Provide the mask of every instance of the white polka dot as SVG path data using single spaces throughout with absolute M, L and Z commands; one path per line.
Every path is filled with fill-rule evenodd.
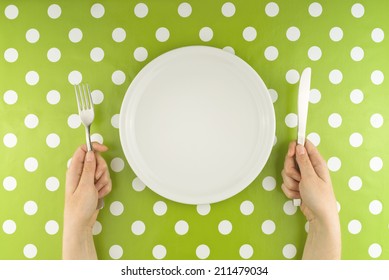
M 112 202 L 110 206 L 110 210 L 111 214 L 115 216 L 119 216 L 124 212 L 124 208 L 123 204 L 119 201 L 115 201 L 113 202 Z
M 268 90 L 272 101 L 274 103 L 276 102 L 278 98 L 278 94 L 276 90 L 272 89 L 270 89 Z
M 117 28 L 113 30 L 112 34 L 112 38 L 114 41 L 119 43 L 124 41 L 126 37 L 126 31 L 122 28 Z
M 274 190 L 276 186 L 276 182 L 275 178 L 271 176 L 268 176 L 264 178 L 262 182 L 262 186 L 266 191 L 270 191 Z
M 351 190 L 356 191 L 360 190 L 362 186 L 362 182 L 361 178 L 357 176 L 354 176 L 350 178 L 348 182 L 348 185 Z
M 321 94 L 319 90 L 317 89 L 311 89 L 310 93 L 309 98 L 310 103 L 314 104 L 318 104 L 316 103 L 320 102 L 321 98 Z
M 384 31 L 380 28 L 376 28 L 372 30 L 371 37 L 374 42 L 379 43 L 383 41 L 384 39 L 384 35 L 385 37 Z
M 51 148 L 55 148 L 59 146 L 60 142 L 60 138 L 57 134 L 53 133 L 49 134 L 46 138 L 46 144 Z
M 327 165 L 330 171 L 336 172 L 337 171 L 341 168 L 341 160 L 337 157 L 332 157 L 328 159 Z
M 321 4 L 317 3 L 318 2 L 314 2 L 312 3 L 311 3 L 308 10 L 310 15 L 313 17 L 319 17 L 322 13 L 322 8 Z
M 243 201 L 240 206 L 240 210 L 243 215 L 251 215 L 253 213 L 254 209 L 254 205 L 251 201 L 247 200 L 245 201 Z
M 167 251 L 165 247 L 166 246 L 161 245 L 157 245 L 153 248 L 152 253 L 155 259 L 160 259 L 158 260 L 165 258 L 167 253 Z
M 68 76 L 68 80 L 70 84 L 75 85 L 77 85 L 81 83 L 82 81 L 82 76 L 81 72 L 80 72 L 76 70 L 75 70 L 71 72 L 70 72 Z
M 320 135 L 317 133 L 313 132 L 309 134 L 308 133 L 307 138 L 308 140 L 313 143 L 313 145 L 317 147 L 320 143 L 321 139 Z
M 361 229 L 362 229 L 362 225 L 360 221 L 358 220 L 351 220 L 348 224 L 348 231 L 352 234 L 356 234 L 360 233 Z
M 90 55 L 91 60 L 95 62 L 99 62 L 103 60 L 105 53 L 104 55 L 104 50 L 102 48 L 96 47 L 91 50 Z
M 289 27 L 286 33 L 286 38 L 287 36 L 288 40 L 293 41 L 297 41 L 300 37 L 300 32 L 299 28 L 298 28 L 294 26 L 290 27 Z
M 199 35 L 200 39 L 204 42 L 209 42 L 213 37 L 213 30 L 209 27 L 204 27 L 200 30 Z
M 3 98 L 4 102 L 9 105 L 12 105 L 16 103 L 18 99 L 18 94 L 13 90 L 8 90 L 4 93 Z
M 35 172 L 37 170 L 38 166 L 38 162 L 36 158 L 30 157 L 26 159 L 24 163 L 24 168 L 25 166 L 26 171 L 31 172 Z
M 61 57 L 61 53 L 59 49 L 57 48 L 52 48 L 50 49 L 49 49 L 47 53 L 47 57 L 49 61 L 54 63 L 59 61 Z
M 178 7 L 178 13 L 181 17 L 185 18 L 190 16 L 192 12 L 192 8 L 190 4 L 188 3 L 185 2 L 181 3 Z
M 143 18 L 147 16 L 148 12 L 148 6 L 146 4 L 142 3 L 138 3 L 135 7 L 134 10 L 134 14 L 139 18 Z
M 40 34 L 38 30 L 31 28 L 33 29 L 29 29 L 26 33 L 26 40 L 30 43 L 35 43 L 39 40 L 40 36 Z
M 61 99 L 61 95 L 58 91 L 54 90 L 51 90 L 47 93 L 46 98 L 47 102 L 52 105 L 58 104 Z
M 231 222 L 227 220 L 224 220 L 220 222 L 218 226 L 218 231 L 223 235 L 227 235 L 231 233 L 232 229 L 232 227 L 233 227 Z
M 222 14 L 226 17 L 231 17 L 235 14 L 236 10 L 235 6 L 234 4 L 230 2 L 225 2 L 227 3 L 224 3 L 221 10 L 222 10 Z
M 299 81 L 300 77 L 299 72 L 297 70 L 293 69 L 289 70 L 288 70 L 286 74 L 286 81 L 290 84 L 295 84 Z
M 17 186 L 17 182 L 15 178 L 11 176 L 10 176 L 3 178 L 3 186 L 6 191 L 13 191 Z
M 69 127 L 74 129 L 78 128 L 81 124 L 81 120 L 78 114 L 73 114 L 68 117 L 68 121 L 67 122 Z
M 297 114 L 293 113 L 288 114 L 285 118 L 285 123 L 287 127 L 292 128 L 297 127 L 298 122 L 298 118 Z
M 384 120 L 381 114 L 377 113 L 371 116 L 370 121 L 371 125 L 375 128 L 379 128 L 383 125 L 384 121 Z
M 120 85 L 124 83 L 126 79 L 126 76 L 124 72 L 120 70 L 116 70 L 118 71 L 113 72 L 112 76 L 111 79 L 112 77 L 112 82 L 116 85 Z
M 365 9 L 364 11 L 364 6 L 362 4 L 358 3 L 357 3 L 352 6 L 351 11 L 352 15 L 356 18 L 360 18 L 364 15 Z
M 178 221 L 175 225 L 175 232 L 179 235 L 184 235 L 188 232 L 189 228 L 189 226 L 187 222 L 183 220 Z
M 380 257 L 382 252 L 382 248 L 379 244 L 375 243 L 371 245 L 370 244 L 368 251 L 368 252 L 370 256 L 370 257 L 375 258 L 376 258 Z
M 297 251 L 296 247 L 292 244 L 288 244 L 284 246 L 282 252 L 284 257 L 288 259 L 291 259 L 295 257 L 297 252 Z
M 24 247 L 23 252 L 24 256 L 27 258 L 31 259 L 35 257 L 36 257 L 37 253 L 37 247 L 33 244 L 28 244 Z
M 251 26 L 247 27 L 243 30 L 243 37 L 246 41 L 251 42 L 255 40 L 257 36 L 257 32 L 255 28 Z
M 359 104 L 363 101 L 364 97 L 364 96 L 363 92 L 359 89 L 355 89 L 351 91 L 350 96 L 350 100 L 355 104 Z
M 252 256 L 254 252 L 254 250 L 252 246 L 248 244 L 245 244 L 241 246 L 239 250 L 239 255 L 240 253 L 241 258 L 246 259 L 250 259 Z
M 295 206 L 294 205 L 292 200 L 289 200 L 285 202 L 283 206 L 283 210 L 285 214 L 290 216 L 295 214 L 296 213 L 298 208 Z
M 98 221 L 97 220 L 93 226 L 92 231 L 93 236 L 94 235 L 97 235 L 101 233 L 102 231 L 102 224 Z
M 356 132 L 356 133 L 351 134 L 349 140 L 350 145 L 354 147 L 360 147 L 362 145 L 363 141 L 363 137 L 360 133 Z
M 91 11 L 90 9 L 91 15 L 95 18 L 100 18 L 104 16 L 105 10 L 104 6 L 102 4 L 98 3 L 97 3 L 93 5 L 92 4 Z
M 39 74 L 35 71 L 30 71 L 26 74 L 25 79 L 25 80 L 27 84 L 32 86 L 36 85 L 39 81 Z
M 24 123 L 26 127 L 32 129 L 38 126 L 39 122 L 39 120 L 37 116 L 33 114 L 30 114 L 26 116 L 24 120 Z
M 331 127 L 336 128 L 340 127 L 342 123 L 342 119 L 341 115 L 337 113 L 334 113 L 330 115 L 328 119 L 328 122 Z
M 103 144 L 104 140 L 102 135 L 98 133 L 93 133 L 91 136 L 91 141 L 93 142 L 97 142 L 101 144 Z
M 111 166 L 112 171 L 117 172 L 121 172 L 124 168 L 125 165 L 123 160 L 121 158 L 117 157 L 113 159 L 112 160 L 110 164 L 110 168 Z
M 17 227 L 15 222 L 12 220 L 7 220 L 3 222 L 2 228 L 4 232 L 4 233 L 9 234 L 13 234 L 16 230 Z
M 265 12 L 267 16 L 272 17 L 274 17 L 278 15 L 279 11 L 279 7 L 277 3 L 273 2 L 269 2 L 266 6 L 265 8 Z
M 78 28 L 74 28 L 70 30 L 68 36 L 70 41 L 74 43 L 77 43 L 81 41 L 83 36 L 83 35 L 82 31 Z
M 97 105 L 102 103 L 104 99 L 104 95 L 102 91 L 100 90 L 94 90 L 91 92 L 91 96 L 92 98 L 93 104 Z
M 138 220 L 138 221 L 133 222 L 131 226 L 131 230 L 133 234 L 138 235 L 142 235 L 145 231 L 146 227 L 143 221 Z
M 322 55 L 322 51 L 321 51 L 320 47 L 316 46 L 313 46 L 309 48 L 308 52 L 308 56 L 310 60 L 315 61 L 319 60 L 320 59 Z
M 112 245 L 114 246 L 111 246 L 109 250 L 109 254 L 112 259 L 119 259 L 121 258 L 123 254 L 123 250 L 121 246 L 117 245 Z
M 161 28 L 158 28 L 155 35 L 157 40 L 160 42 L 165 42 L 169 39 L 170 35 L 170 33 L 168 29 L 164 27 L 159 27 Z
M 45 183 L 47 190 L 52 191 L 52 192 L 58 190 L 58 189 L 60 185 L 60 184 L 59 180 L 55 177 L 49 177 L 46 181 Z
M 332 41 L 337 42 L 341 40 L 342 40 L 343 36 L 343 30 L 339 27 L 333 27 L 330 31 L 330 37 Z
M 371 80 L 373 84 L 378 85 L 382 84 L 384 80 L 384 76 L 383 72 L 379 70 L 376 70 L 372 72 L 371 76 Z
M 54 235 L 58 233 L 59 229 L 59 225 L 55 220 L 52 220 L 48 221 L 45 225 L 45 229 L 46 233 L 48 233 L 50 235 Z
M 167 210 L 167 204 L 165 202 L 161 201 L 157 201 L 153 206 L 153 212 L 158 216 L 162 216 L 166 214 Z
M 371 170 L 377 172 L 381 170 L 383 166 L 383 162 L 381 158 L 379 157 L 373 157 L 370 161 L 370 166 Z
M 199 259 L 205 259 L 209 257 L 210 253 L 210 249 L 207 245 L 203 244 L 201 245 L 199 245 L 196 249 L 196 254 Z
M 56 4 L 53 4 L 48 7 L 48 11 L 47 12 L 49 17 L 53 19 L 56 19 L 60 17 L 62 12 L 62 10 L 60 6 Z
M 371 214 L 376 215 L 380 214 L 382 211 L 383 206 L 381 202 L 379 200 L 376 200 L 372 201 L 369 205 L 369 210 Z
M 201 204 L 196 206 L 196 209 L 198 213 L 199 214 L 203 216 L 207 215 L 209 214 L 211 209 L 211 205 L 209 204 Z
M 132 186 L 134 190 L 138 192 L 143 191 L 146 187 L 146 185 L 137 177 L 135 177 L 132 182 Z
M 15 62 L 18 58 L 18 51 L 16 49 L 12 48 L 8 48 L 4 53 L 4 58 L 7 62 L 11 63 Z
M 270 46 L 266 48 L 264 54 L 265 58 L 269 61 L 273 61 L 277 59 L 279 54 L 278 51 L 278 49 L 274 46 Z
M 119 128 L 120 114 L 116 114 L 112 116 L 111 120 L 111 124 L 113 127 L 118 129 Z
M 6 133 L 8 134 L 5 134 L 3 138 L 3 142 L 6 147 L 11 148 L 15 147 L 17 143 L 17 138 L 15 134 L 11 133 Z
M 139 47 L 135 49 L 134 54 L 133 54 L 136 61 L 141 62 L 145 61 L 147 59 L 148 55 L 148 51 L 143 47 Z
M 35 201 L 27 201 L 24 205 L 24 210 L 25 214 L 30 215 L 30 216 L 36 214 L 37 210 L 38 210 L 38 206 Z
M 11 20 L 16 19 L 18 17 L 19 11 L 17 7 L 18 6 L 12 5 L 8 5 L 5 9 L 4 13 L 7 18 Z
M 355 61 L 357 61 L 357 62 L 362 60 L 364 56 L 364 52 L 362 48 L 357 46 L 358 47 L 355 47 L 351 50 L 350 54 L 351 58 Z
M 341 71 L 337 69 L 335 69 L 331 71 L 329 75 L 329 79 L 331 83 L 336 85 L 340 83 L 341 83 L 342 79 L 343 79 L 343 75 Z
M 276 224 L 271 220 L 266 220 L 262 223 L 261 228 L 263 233 L 267 235 L 270 235 L 274 233 L 276 229 Z

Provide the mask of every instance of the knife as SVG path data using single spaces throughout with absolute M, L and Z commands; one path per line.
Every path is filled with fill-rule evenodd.
M 304 146 L 305 144 L 306 125 L 307 123 L 308 109 L 310 89 L 311 75 L 311 68 L 307 66 L 303 71 L 301 75 L 299 86 L 298 101 L 298 128 L 297 143 Z M 301 199 L 293 199 L 294 206 L 301 206 Z

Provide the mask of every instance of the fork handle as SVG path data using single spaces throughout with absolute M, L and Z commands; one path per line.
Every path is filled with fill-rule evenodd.
M 85 129 L 86 133 L 86 137 L 87 149 L 89 151 L 93 151 L 93 148 L 90 136 L 90 126 L 86 126 Z M 96 209 L 99 210 L 103 208 L 105 204 L 103 198 L 99 199 L 98 200 L 98 201 Z

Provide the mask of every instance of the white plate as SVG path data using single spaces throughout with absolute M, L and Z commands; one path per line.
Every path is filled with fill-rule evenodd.
M 273 145 L 275 130 L 275 120 L 274 109 L 267 88 L 259 76 L 246 62 L 234 55 L 217 48 L 201 46 L 191 46 L 170 51 L 158 57 L 145 66 L 134 79 L 127 91 L 121 107 L 119 128 L 122 147 L 127 160 L 135 173 L 148 187 L 160 195 L 174 201 L 189 204 L 204 204 L 217 202 L 231 197 L 243 190 L 258 176 L 268 159 Z

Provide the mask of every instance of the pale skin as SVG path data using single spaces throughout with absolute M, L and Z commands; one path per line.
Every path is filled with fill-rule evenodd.
M 309 227 L 308 234 L 303 253 L 303 259 L 326 260 L 337 260 L 341 258 L 341 235 L 339 218 L 335 195 L 333 189 L 329 172 L 326 163 L 315 146 L 307 140 L 305 146 L 297 145 L 296 142 L 290 142 L 282 173 L 283 182 L 282 189 L 286 196 L 291 199 L 301 199 L 302 201 L 300 208 L 309 223 Z
M 62 255 L 63 259 L 88 259 L 90 260 L 97 259 L 92 230 L 97 218 L 99 211 L 97 208 L 98 199 L 105 197 L 112 189 L 112 183 L 107 165 L 100 153 L 108 150 L 107 147 L 98 143 L 93 143 L 93 147 L 94 151 L 87 152 L 86 145 L 80 146 L 73 155 L 71 162 L 66 175 L 65 207 L 64 212 L 63 246 Z

